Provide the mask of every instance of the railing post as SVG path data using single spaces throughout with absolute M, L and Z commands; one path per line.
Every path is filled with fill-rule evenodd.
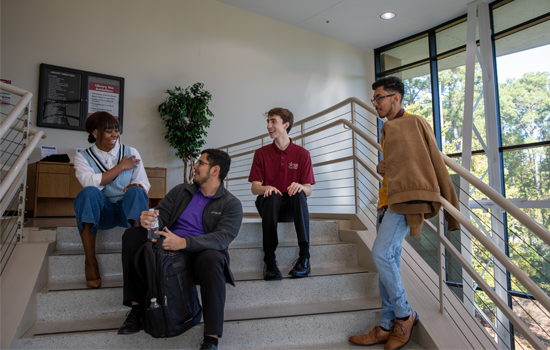
M 20 187 L 17 214 L 17 243 L 21 242 L 24 224 L 26 201 L 26 184 L 28 164 L 28 159 L 25 163 L 24 175 Z M 22 151 L 28 146 L 29 140 L 29 128 L 31 109 L 31 101 L 29 101 L 25 110 L 25 116 L 23 124 L 22 137 Z
M 227 178 L 227 177 L 226 175 L 226 179 L 225 184 L 226 182 L 225 188 L 228 189 L 229 181 Z M 226 152 L 229 156 L 229 148 L 226 148 Z
M 359 174 L 357 158 L 357 137 L 356 132 L 352 129 L 352 143 L 353 157 L 354 181 L 355 203 L 355 213 L 358 214 L 360 213 L 360 206 L 359 187 L 358 174 Z M 351 113 L 352 123 L 355 127 L 356 123 L 356 107 L 355 102 L 351 102 Z
M 441 209 L 437 217 L 438 223 L 437 229 L 439 246 L 439 253 L 438 257 L 439 267 L 439 287 L 440 309 L 440 313 L 443 314 L 445 313 L 446 301 L 446 297 L 445 293 L 446 287 L 446 270 L 445 265 L 446 261 L 445 256 L 445 248 L 442 242 L 442 238 L 443 238 L 445 234 L 444 229 L 444 217 L 443 212 Z
M 304 133 L 305 127 L 305 123 L 301 123 L 300 126 L 301 128 L 300 135 L 303 135 Z M 305 147 L 305 138 L 302 138 L 301 141 L 301 146 L 304 147 Z M 263 142 L 263 139 L 262 140 Z

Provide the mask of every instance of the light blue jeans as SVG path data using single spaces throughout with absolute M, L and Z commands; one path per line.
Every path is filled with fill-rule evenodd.
M 387 209 L 378 211 L 377 220 L 377 236 L 374 243 L 372 251 L 372 257 L 379 274 L 379 280 L 380 296 L 382 300 L 382 308 L 380 326 L 386 329 L 392 329 L 395 322 L 396 317 L 402 318 L 410 315 L 410 307 L 406 299 L 406 294 L 402 283 L 400 270 L 401 264 L 402 243 L 409 229 L 404 214 L 397 214 Z M 383 213 L 384 215 L 380 224 L 380 218 Z
M 132 220 L 138 222 L 142 211 L 147 211 L 149 200 L 144 190 L 137 186 L 130 187 L 126 192 L 122 201 L 111 203 L 100 190 L 95 187 L 89 186 L 81 190 L 75 199 L 74 204 L 74 208 L 76 216 L 78 229 L 81 234 L 84 222 L 92 224 L 91 230 L 94 235 L 97 233 L 98 229 L 103 230 L 110 229 L 118 226 L 127 228 L 131 227 Z

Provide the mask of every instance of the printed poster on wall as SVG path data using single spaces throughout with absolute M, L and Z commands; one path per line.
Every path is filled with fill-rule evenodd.
M 120 87 L 112 84 L 89 81 L 88 91 L 88 116 L 98 111 L 106 111 L 118 119 L 119 115 Z
M 77 73 L 61 69 L 45 69 L 45 76 L 46 80 L 45 85 L 45 92 L 43 102 L 43 109 L 42 124 L 76 127 L 80 127 L 81 85 L 82 74 Z

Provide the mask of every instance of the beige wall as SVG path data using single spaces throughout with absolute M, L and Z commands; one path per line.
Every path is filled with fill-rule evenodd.
M 213 95 L 211 108 L 215 116 L 209 130 L 207 146 L 218 147 L 266 132 L 262 113 L 275 106 L 284 106 L 294 111 L 297 120 L 306 117 L 350 96 L 367 100 L 374 71 L 372 53 L 310 32 L 211 0 L 1 0 L 1 78 L 12 80 L 13 85 L 34 92 L 33 108 L 37 103 L 39 63 L 44 63 L 118 76 L 126 78 L 123 142 L 138 149 L 146 166 L 168 167 L 168 189 L 181 182 L 182 163 L 163 139 L 164 127 L 156 109 L 165 97 L 164 91 L 176 85 L 186 87 L 200 80 Z M 59 152 L 74 156 L 76 147 L 88 147 L 87 136 L 84 132 L 44 128 L 49 137 L 40 144 L 57 146 Z M 40 159 L 39 152 L 35 150 L 31 162 Z

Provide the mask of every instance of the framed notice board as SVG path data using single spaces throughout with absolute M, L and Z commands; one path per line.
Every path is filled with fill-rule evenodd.
M 107 111 L 119 120 L 121 134 L 123 126 L 124 78 L 45 64 L 40 64 L 40 71 L 38 105 L 37 126 L 77 130 L 85 130 L 85 122 L 87 117 L 97 111 Z

